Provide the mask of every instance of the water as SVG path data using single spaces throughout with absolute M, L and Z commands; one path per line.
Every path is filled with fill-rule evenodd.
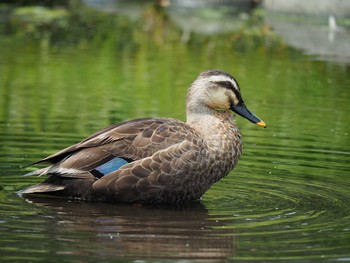
M 235 35 L 206 37 L 196 36 L 187 43 L 182 43 L 180 32 L 163 24 L 160 14 L 154 28 L 168 34 L 158 34 L 152 31 L 139 31 L 150 18 L 129 25 L 124 18 L 112 20 L 114 32 L 88 40 L 64 39 L 56 42 L 51 38 L 0 37 L 0 179 L 0 252 L 3 262 L 117 262 L 193 262 L 233 261 L 242 262 L 350 262 L 350 181 L 349 177 L 350 145 L 348 117 L 350 113 L 349 94 L 349 64 L 316 60 L 288 47 L 278 40 L 262 41 L 253 37 L 238 41 Z M 231 73 L 238 79 L 247 105 L 268 124 L 268 129 L 262 129 L 238 117 L 237 121 L 244 137 L 244 153 L 237 167 L 225 178 L 215 185 L 205 194 L 201 205 L 181 208 L 141 207 L 70 202 L 59 200 L 25 200 L 18 197 L 16 191 L 44 179 L 21 177 L 33 168 L 25 166 L 80 140 L 95 131 L 116 122 L 146 116 L 172 117 L 185 120 L 184 102 L 187 88 L 197 75 L 206 68 L 219 68 Z

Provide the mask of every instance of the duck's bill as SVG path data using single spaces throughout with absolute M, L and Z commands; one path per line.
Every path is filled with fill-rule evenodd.
M 245 105 L 244 103 L 240 103 L 237 105 L 231 106 L 231 110 L 235 112 L 241 116 L 245 118 L 253 123 L 265 128 L 267 127 L 264 121 L 263 121 L 258 117 L 249 111 L 249 110 Z

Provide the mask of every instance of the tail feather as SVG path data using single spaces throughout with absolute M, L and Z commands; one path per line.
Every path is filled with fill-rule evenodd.
M 55 192 L 60 191 L 65 189 L 65 186 L 61 185 L 55 185 L 47 183 L 43 183 L 31 186 L 19 191 L 18 194 L 18 195 L 23 196 L 21 195 L 40 193 L 44 193 Z
M 16 193 L 20 196 L 40 195 L 60 197 L 67 197 L 87 199 L 91 199 L 93 192 L 92 185 L 97 179 L 89 173 L 87 171 L 86 174 L 81 174 L 76 177 L 73 175 L 68 175 L 63 176 L 62 174 L 49 174 L 50 176 L 43 182 L 34 186 L 30 186 Z
M 23 176 L 35 176 L 33 175 L 40 176 L 48 173 L 49 169 L 53 166 L 48 166 L 50 167 L 46 167 L 33 171 L 26 174 Z

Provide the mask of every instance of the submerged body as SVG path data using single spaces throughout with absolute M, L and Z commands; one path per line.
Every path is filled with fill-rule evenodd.
M 199 75 L 189 88 L 186 105 L 187 119 L 186 123 L 175 119 L 157 118 L 138 119 L 111 126 L 94 134 L 81 142 L 71 146 L 40 161 L 51 163 L 48 167 L 34 171 L 27 175 L 50 175 L 43 183 L 21 190 L 20 195 L 47 195 L 81 199 L 91 201 L 140 203 L 157 204 L 176 204 L 198 200 L 213 184 L 228 174 L 236 164 L 242 152 L 241 136 L 231 111 L 232 110 L 253 122 L 265 127 L 263 122 L 246 108 L 240 95 L 240 91 L 237 83 L 233 77 L 222 71 L 210 70 Z

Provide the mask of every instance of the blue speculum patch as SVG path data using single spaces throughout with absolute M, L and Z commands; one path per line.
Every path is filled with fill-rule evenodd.
M 125 159 L 117 157 L 114 158 L 100 166 L 94 169 L 96 170 L 104 175 L 105 175 L 117 170 L 124 165 L 128 163 Z

